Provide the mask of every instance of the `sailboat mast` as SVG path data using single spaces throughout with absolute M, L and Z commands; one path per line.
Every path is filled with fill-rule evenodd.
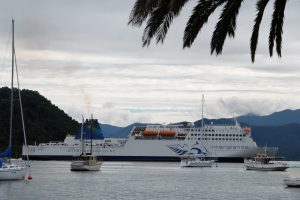
M 82 115 L 82 121 L 81 132 L 81 136 L 82 150 L 82 154 L 85 154 L 84 147 L 85 144 L 84 143 L 83 129 L 84 123 L 84 118 Z
M 9 148 L 11 148 L 12 144 L 12 132 L 13 116 L 13 98 L 14 94 L 13 91 L 14 75 L 14 52 L 15 54 L 14 47 L 14 19 L 12 19 L 12 69 L 11 73 L 12 71 L 11 80 L 11 100 L 10 105 L 11 103 L 10 108 L 10 133 L 9 144 Z
M 91 131 L 90 135 L 91 133 L 91 138 L 90 143 L 91 141 L 90 146 L 90 152 L 92 156 L 92 140 L 93 134 L 92 136 L 93 122 L 93 115 L 91 115 L 91 124 L 90 129 L 91 127 Z
M 204 120 L 203 122 L 204 119 L 203 114 L 204 100 L 204 96 L 202 93 L 202 121 L 201 119 L 202 124 L 201 124 L 203 129 L 204 126 Z

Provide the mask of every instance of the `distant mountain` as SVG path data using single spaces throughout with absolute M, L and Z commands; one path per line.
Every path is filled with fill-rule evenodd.
M 278 111 L 280 112 L 275 112 L 269 115 L 263 116 L 250 115 L 246 115 L 238 117 L 238 121 L 241 122 L 242 122 L 255 126 L 281 126 L 283 125 L 295 123 L 300 124 L 300 109 L 294 110 L 293 110 L 287 109 L 289 110 Z
M 119 132 L 123 130 L 124 127 L 120 127 L 107 124 L 101 124 L 101 128 L 104 136 L 105 138 L 112 137 L 119 137 Z
M 102 129 L 104 136 L 104 137 L 108 137 L 117 138 L 127 137 L 134 126 L 143 126 L 148 124 L 142 123 L 134 123 L 125 127 L 119 127 L 106 124 L 101 124 Z
M 300 160 L 300 124 L 287 124 L 289 125 L 277 126 L 271 126 L 273 127 L 265 126 L 252 126 L 252 136 L 254 140 L 257 144 L 259 146 L 266 146 L 264 145 L 279 147 L 279 153 L 278 151 L 279 156 L 283 156 L 285 157 L 289 160 Z
M 53 141 L 61 141 L 65 139 L 66 134 L 76 133 L 80 128 L 80 124 L 69 116 L 63 111 L 37 92 L 29 90 L 21 90 L 25 123 L 28 143 L 30 144 Z M 0 151 L 7 147 L 8 143 L 9 133 L 10 105 L 10 88 L 5 87 L 0 89 Z M 23 142 L 23 136 L 19 104 L 18 101 L 18 90 L 14 89 L 15 100 L 14 109 L 13 141 L 13 151 L 16 155 L 20 155 Z

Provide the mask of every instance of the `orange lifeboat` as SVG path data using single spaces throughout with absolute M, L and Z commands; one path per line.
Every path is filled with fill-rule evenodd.
M 242 129 L 246 132 L 251 132 L 251 128 L 250 127 L 246 127 Z
M 157 131 L 153 131 L 147 130 L 149 131 L 145 130 L 147 131 L 143 131 L 143 135 L 146 136 L 156 136 L 158 134 Z
M 161 131 L 159 134 L 162 136 L 175 136 L 176 132 L 174 131 Z

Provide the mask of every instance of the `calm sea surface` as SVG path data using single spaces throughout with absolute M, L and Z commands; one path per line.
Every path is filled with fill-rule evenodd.
M 30 199 L 57 200 L 69 200 L 116 199 L 159 200 L 168 199 L 172 200 L 205 199 L 220 199 L 224 200 L 243 199 L 287 199 L 300 200 L 300 189 L 294 188 L 286 188 L 283 183 L 283 178 L 289 174 L 289 172 L 265 172 L 245 171 L 242 164 L 238 164 L 218 163 L 218 167 L 208 168 L 180 168 L 178 163 L 140 162 L 104 162 L 100 172 L 70 172 L 70 162 L 54 161 L 34 161 L 31 163 L 33 180 L 29 181 L 4 181 L 0 182 L 0 200 L 26 200 Z

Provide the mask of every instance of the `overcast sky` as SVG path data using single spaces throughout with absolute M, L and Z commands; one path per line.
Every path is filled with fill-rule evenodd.
M 226 40 L 222 56 L 210 56 L 210 37 L 221 10 L 216 11 L 195 41 L 191 49 L 182 49 L 182 40 L 184 28 L 196 0 L 191 0 L 174 21 L 163 45 L 156 45 L 154 40 L 148 48 L 142 48 L 142 39 L 143 28 L 137 28 L 126 25 L 135 0 L 0 0 L 0 87 L 9 86 L 11 53 L 11 18 L 15 18 L 15 45 L 22 88 L 36 90 L 75 119 L 79 120 L 82 113 L 86 118 L 92 113 L 100 122 L 123 126 L 135 122 L 144 122 L 167 123 L 181 121 L 194 121 L 201 118 L 201 97 L 205 94 L 205 117 L 210 118 L 229 117 L 252 113 L 264 115 L 285 109 L 300 109 L 300 59 L 299 20 L 300 0 L 291 0 L 287 3 L 283 37 L 282 58 L 268 56 L 268 32 L 273 0 L 269 5 L 263 19 L 255 65 L 251 63 L 250 57 L 249 44 L 255 11 L 254 1 L 244 1 L 237 22 L 236 38 Z

